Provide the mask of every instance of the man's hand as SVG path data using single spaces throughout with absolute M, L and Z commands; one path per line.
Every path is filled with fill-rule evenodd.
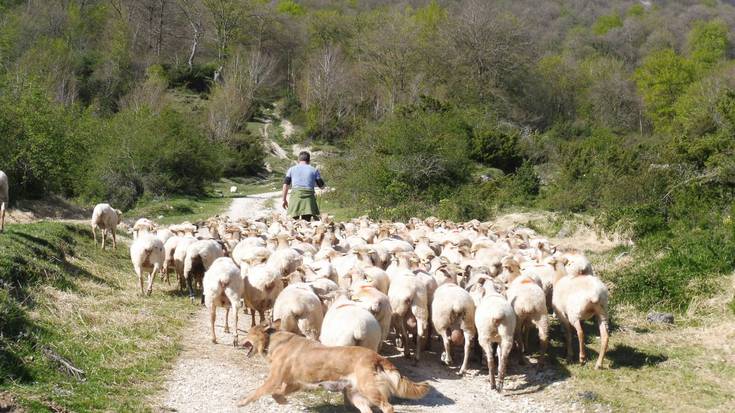
M 282 205 L 283 209 L 288 209 L 288 201 L 284 199 Z

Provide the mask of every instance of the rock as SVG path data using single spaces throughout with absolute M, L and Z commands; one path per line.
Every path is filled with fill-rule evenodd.
M 579 392 L 578 395 L 582 400 L 587 401 L 595 401 L 598 397 L 596 393 L 591 391 L 582 391 L 584 392 Z
M 652 323 L 667 324 L 674 324 L 674 315 L 670 313 L 649 312 L 647 316 L 647 321 Z

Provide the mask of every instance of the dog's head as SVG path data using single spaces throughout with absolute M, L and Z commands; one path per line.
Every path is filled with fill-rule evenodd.
M 247 356 L 250 357 L 254 349 L 256 350 L 258 354 L 264 355 L 267 353 L 271 335 L 279 330 L 281 321 L 279 318 L 272 323 L 266 323 L 255 326 L 250 329 L 242 346 L 247 352 Z

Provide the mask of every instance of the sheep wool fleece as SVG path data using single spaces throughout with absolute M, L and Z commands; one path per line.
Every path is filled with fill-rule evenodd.
M 317 204 L 315 191 L 312 189 L 300 188 L 297 187 L 293 188 L 289 199 L 288 212 L 288 216 L 293 217 L 306 215 L 319 216 L 320 212 Z

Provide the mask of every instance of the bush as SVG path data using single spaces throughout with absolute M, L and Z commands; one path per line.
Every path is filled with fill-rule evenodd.
M 198 93 L 209 93 L 214 75 L 214 73 L 218 67 L 217 63 L 214 62 L 205 64 L 196 64 L 189 68 L 188 65 L 164 66 L 170 87 L 177 88 L 182 87 Z
M 221 176 L 224 161 L 222 154 L 225 148 L 206 139 L 192 119 L 171 110 L 164 110 L 159 116 L 144 110 L 138 112 L 126 111 L 119 113 L 107 124 L 100 142 L 102 149 L 95 159 L 92 174 L 88 176 L 84 193 L 85 197 L 95 201 L 106 200 L 123 209 L 131 208 L 138 199 L 147 193 L 152 196 L 161 196 L 169 194 L 200 194 L 204 192 L 205 184 Z
M 468 156 L 468 127 L 455 112 L 437 113 L 418 111 L 396 116 L 380 123 L 370 124 L 349 138 L 346 156 L 333 160 L 329 163 L 325 177 L 331 176 L 336 186 L 340 188 L 340 200 L 346 203 L 366 205 L 377 216 L 386 216 L 386 208 L 392 209 L 387 215 L 404 218 L 421 212 L 425 203 L 436 203 L 449 191 L 467 182 L 471 174 L 472 164 Z M 399 205 L 415 205 L 404 209 Z
M 0 146 L 2 153 L 0 167 L 8 176 L 11 182 L 11 198 L 41 198 L 52 191 L 67 196 L 74 196 L 78 177 L 86 171 L 93 138 L 76 130 L 74 124 L 84 121 L 86 114 L 78 111 L 74 108 L 68 109 L 51 101 L 40 86 L 32 79 L 23 79 L 8 85 L 0 96 Z
M 238 134 L 233 137 L 228 144 L 229 154 L 228 160 L 224 167 L 224 175 L 228 177 L 246 176 L 253 175 L 263 172 L 264 168 L 265 152 L 262 144 L 259 139 L 246 131 L 246 133 Z

